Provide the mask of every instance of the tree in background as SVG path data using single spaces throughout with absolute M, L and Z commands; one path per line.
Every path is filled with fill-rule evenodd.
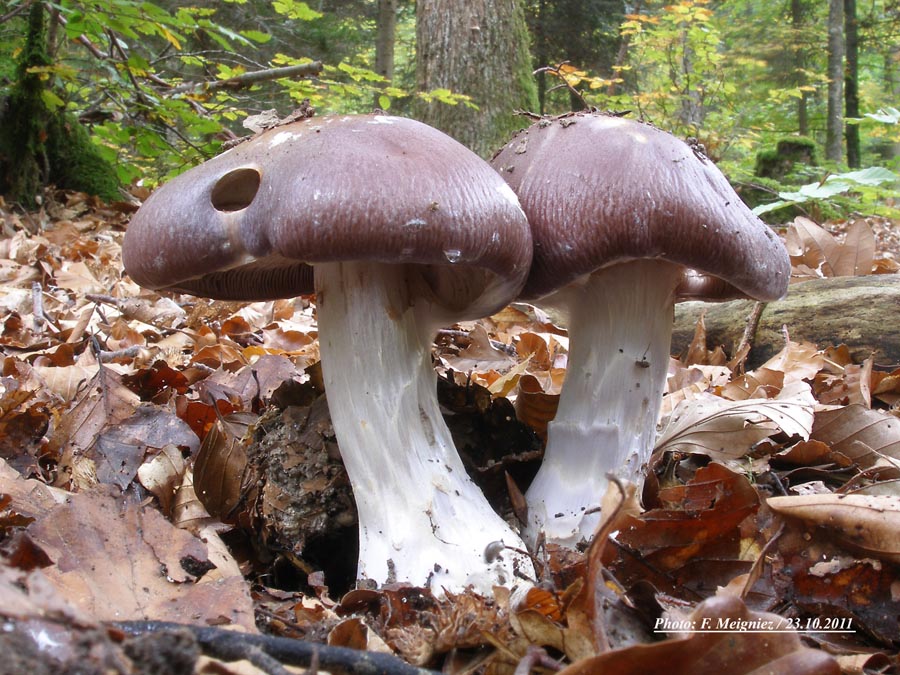
M 844 0 L 844 33 L 845 51 L 844 86 L 844 113 L 847 118 L 859 118 L 860 114 L 858 78 L 859 74 L 859 44 L 858 23 L 856 7 L 856 0 Z M 861 156 L 859 127 L 855 124 L 847 124 L 845 130 L 847 157 L 848 166 L 852 168 L 859 168 L 861 164 Z
M 532 39 L 533 62 L 538 69 L 568 63 L 576 69 L 606 79 L 612 84 L 618 77 L 617 68 L 624 39 L 618 32 L 625 15 L 625 2 L 620 0 L 533 0 L 526 4 L 526 16 Z M 550 78 L 545 70 L 540 70 L 536 76 L 540 114 L 555 109 L 558 113 L 568 108 L 577 109 L 583 106 L 582 99 L 563 87 L 558 100 L 548 101 L 549 92 L 560 83 Z
M 515 109 L 536 110 L 537 99 L 528 47 L 528 33 L 520 0 L 472 0 L 462 3 L 455 0 L 418 0 L 416 7 L 416 66 L 418 89 L 422 93 L 447 91 L 467 95 L 471 104 L 444 105 L 432 97 L 416 108 L 416 116 L 421 120 L 449 134 L 482 156 L 488 156 L 507 139 L 511 131 L 524 126 L 523 120 L 515 115 Z
M 844 0 L 830 0 L 827 32 L 828 36 L 828 99 L 826 127 L 825 158 L 839 163 L 843 157 L 843 98 L 844 64 L 843 18 Z
M 66 113 L 60 94 L 52 85 L 52 75 L 56 67 L 50 52 L 44 5 L 35 1 L 30 5 L 24 46 L 20 52 L 13 85 L 0 110 L 0 194 L 5 194 L 10 201 L 33 205 L 43 186 L 52 183 L 60 187 L 86 191 L 110 200 L 118 197 L 118 182 L 114 168 L 100 156 L 99 148 L 91 142 L 87 131 L 73 115 Z

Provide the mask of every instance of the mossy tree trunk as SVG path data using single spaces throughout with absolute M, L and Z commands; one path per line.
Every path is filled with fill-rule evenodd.
M 515 116 L 515 109 L 537 110 L 537 97 L 528 48 L 528 34 L 521 0 L 418 0 L 416 8 L 417 40 L 417 88 L 425 92 L 443 88 L 459 94 L 468 94 L 479 109 L 436 102 L 419 105 L 415 115 L 421 120 L 449 134 L 485 158 L 506 141 L 513 130 L 526 126 L 527 120 Z
M 61 101 L 52 91 L 52 67 L 54 63 L 48 50 L 47 21 L 43 3 L 35 2 L 30 6 L 26 39 L 17 63 L 16 79 L 9 96 L 0 109 L 0 192 L 10 201 L 32 206 L 44 186 L 54 184 L 58 187 L 84 191 L 108 199 L 118 197 L 118 182 L 114 167 L 103 158 L 91 140 L 87 130 L 74 115 L 66 114 L 62 107 L 56 108 L 48 105 L 48 100 Z
M 43 98 L 44 85 L 39 74 L 29 70 L 51 66 L 51 60 L 47 52 L 47 39 L 43 3 L 35 2 L 30 9 L 26 42 L 17 65 L 16 82 L 0 114 L 0 191 L 13 201 L 31 204 L 49 172 L 45 142 L 50 114 Z

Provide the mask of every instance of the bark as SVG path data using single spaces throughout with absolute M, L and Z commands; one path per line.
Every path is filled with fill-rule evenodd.
M 528 37 L 521 0 L 471 0 L 465 3 L 454 0 L 418 0 L 416 8 L 417 58 L 417 86 L 420 91 L 427 92 L 440 88 L 470 96 L 478 108 L 434 102 L 420 105 L 415 115 L 421 120 L 449 134 L 485 158 L 507 140 L 511 131 L 525 126 L 527 121 L 513 114 L 516 109 L 533 110 L 537 108 L 537 99 L 528 49 Z
M 842 148 L 843 132 L 843 88 L 844 74 L 843 70 L 844 52 L 843 19 L 844 0 L 830 0 L 828 24 L 828 75 L 829 79 L 828 92 L 826 146 L 825 151 L 826 159 L 840 162 L 843 156 Z
M 812 342 L 822 349 L 830 345 L 846 344 L 856 360 L 860 361 L 874 353 L 878 364 L 900 364 L 900 331 L 895 330 L 900 320 L 900 275 L 875 275 L 870 276 L 817 279 L 792 285 L 786 298 L 765 305 L 752 341 L 753 345 L 747 367 L 756 367 L 775 354 L 785 345 L 782 327 L 786 326 L 791 340 Z M 756 303 L 748 299 L 718 304 L 694 302 L 677 305 L 671 352 L 677 355 L 685 352 L 691 341 L 698 318 L 704 311 L 708 347 L 722 345 L 727 353 L 732 354 L 740 341 L 750 315 Z
M 791 17 L 794 36 L 794 43 L 793 54 L 797 71 L 796 82 L 799 86 L 806 84 L 806 77 L 802 70 L 806 62 L 806 55 L 801 39 L 805 18 L 805 7 L 802 0 L 791 0 Z M 803 91 L 797 100 L 798 134 L 806 137 L 809 133 L 808 108 L 808 92 Z
M 859 66 L 858 61 L 858 25 L 856 9 L 856 0 L 844 0 L 845 65 L 844 93 L 845 107 L 845 115 L 849 118 L 856 118 L 860 117 L 858 83 Z M 847 124 L 846 129 L 847 162 L 850 168 L 857 168 L 861 167 L 859 124 Z
M 375 72 L 389 80 L 393 80 L 394 72 L 394 47 L 396 31 L 397 7 L 397 0 L 378 0 L 377 17 L 376 23 L 377 27 L 375 51 Z

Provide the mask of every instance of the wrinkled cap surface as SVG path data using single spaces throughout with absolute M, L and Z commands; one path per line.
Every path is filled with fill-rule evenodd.
M 751 213 L 712 162 L 672 135 L 638 121 L 597 113 L 580 113 L 539 121 L 523 131 L 496 154 L 491 163 L 515 191 L 530 222 L 535 247 L 532 270 L 521 297 L 538 299 L 600 268 L 633 259 L 652 258 L 664 259 L 720 279 L 738 294 L 761 300 L 776 300 L 786 293 L 791 266 L 784 246 L 767 225 Z M 707 284 L 718 299 L 728 295 L 722 284 Z M 702 285 L 694 283 L 688 294 L 702 292 Z
M 485 161 L 445 134 L 413 120 L 387 116 L 360 115 L 311 118 L 271 129 L 190 170 L 155 191 L 133 217 L 123 243 L 123 263 L 128 274 L 141 286 L 223 299 L 262 300 L 313 292 L 311 264 L 340 261 L 365 261 L 423 265 L 438 294 L 462 293 L 487 313 L 511 300 L 528 274 L 532 247 L 528 224 L 513 192 Z M 472 269 L 480 270 L 486 285 L 472 292 Z M 460 298 L 440 298 L 453 306 Z

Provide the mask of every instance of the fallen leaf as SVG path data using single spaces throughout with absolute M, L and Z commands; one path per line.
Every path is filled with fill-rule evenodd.
M 559 671 L 558 675 L 595 675 L 599 673 L 614 673 L 618 675 L 642 675 L 646 673 L 665 673 L 669 675 L 720 675 L 724 672 L 734 675 L 760 675 L 764 673 L 790 673 L 794 675 L 839 675 L 840 670 L 836 661 L 824 651 L 805 647 L 796 632 L 788 630 L 782 632 L 777 629 L 787 623 L 779 615 L 749 610 L 740 599 L 728 596 L 717 596 L 704 601 L 684 620 L 684 625 L 695 628 L 696 632 L 657 643 L 631 646 L 582 660 Z M 759 632 L 732 627 L 757 625 L 767 627 Z
M 883 456 L 896 460 L 900 459 L 900 420 L 895 416 L 876 410 L 871 410 L 859 405 L 851 405 L 835 409 L 817 412 L 810 436 L 811 440 L 818 440 L 855 461 L 863 469 L 870 468 L 880 461 Z
M 811 524 L 828 529 L 855 550 L 869 556 L 900 564 L 900 497 L 845 494 L 817 494 L 812 495 L 773 497 L 766 500 L 769 507 L 780 514 L 800 519 Z
M 808 385 L 802 382 L 796 382 L 786 388 L 774 399 L 750 399 L 742 401 L 730 401 L 716 397 L 686 401 L 676 407 L 656 443 L 654 454 L 675 450 L 704 454 L 717 459 L 734 459 L 744 456 L 755 443 L 780 431 L 789 436 L 798 436 L 804 440 L 808 438 L 813 425 L 813 412 L 815 403 Z
M 102 621 L 155 620 L 189 623 L 220 622 L 224 618 L 249 630 L 255 630 L 252 603 L 244 579 L 232 577 L 208 584 L 196 582 L 210 567 L 205 545 L 194 536 L 168 523 L 157 510 L 99 493 L 72 494 L 65 503 L 56 506 L 29 526 L 27 532 L 56 564 L 42 570 L 63 599 L 92 618 Z

